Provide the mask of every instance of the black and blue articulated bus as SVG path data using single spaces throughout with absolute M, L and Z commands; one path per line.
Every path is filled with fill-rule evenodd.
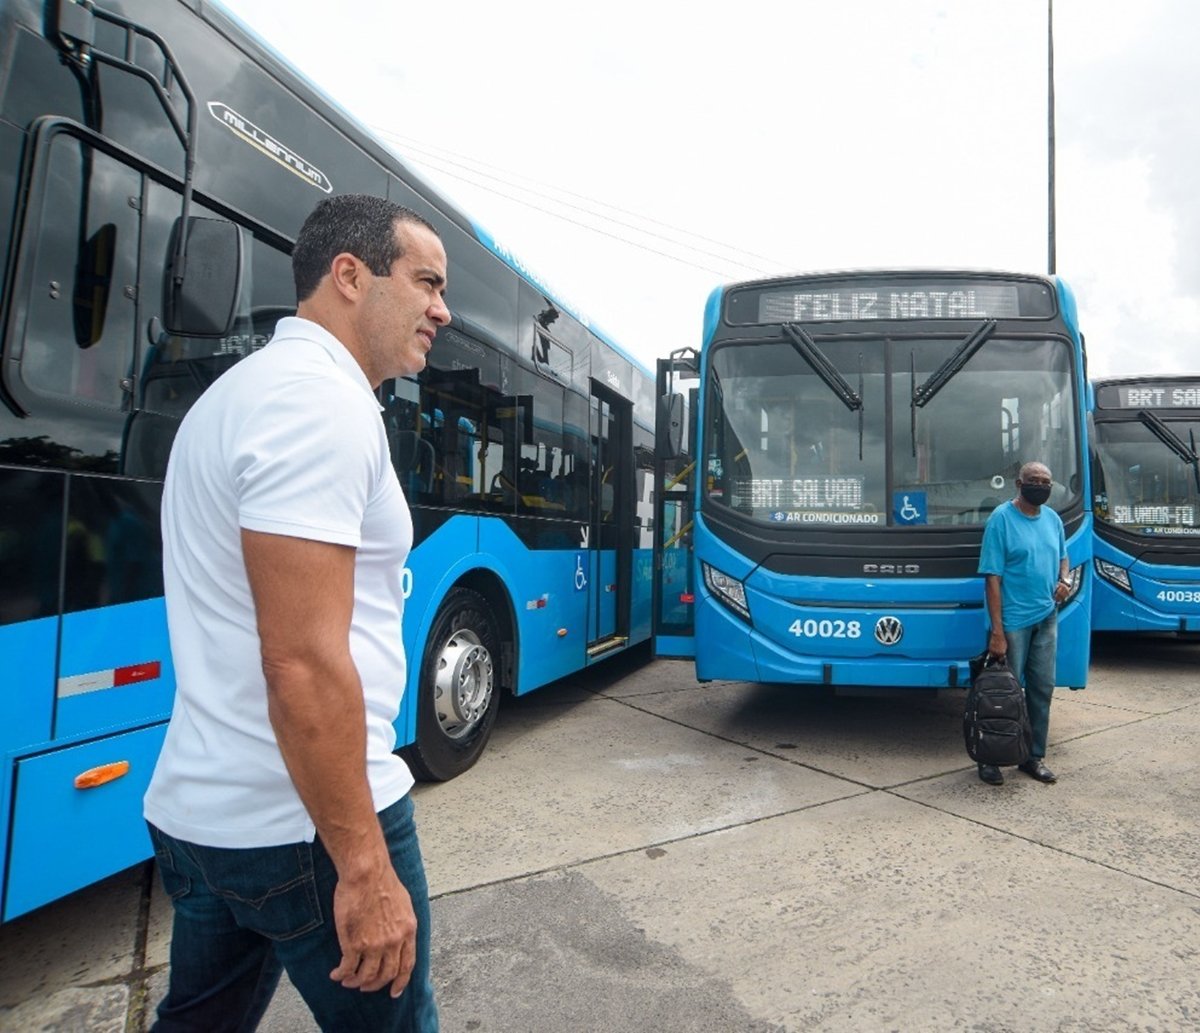
M 1094 562 L 1096 575 L 1092 611 L 1094 631 L 1153 632 L 1200 636 L 1200 374 L 1186 375 L 1147 375 L 1093 380 L 1092 387 L 1092 427 L 1090 436 L 1094 498 Z
M 175 684 L 162 604 L 160 486 L 176 426 L 195 398 L 225 370 L 267 341 L 278 318 L 296 309 L 289 257 L 294 235 L 312 206 L 330 194 L 371 193 L 411 206 L 438 227 L 448 254 L 452 324 L 439 334 L 427 368 L 419 377 L 386 382 L 379 395 L 395 466 L 412 509 L 417 541 L 404 576 L 408 594 L 403 636 L 411 663 L 397 739 L 420 778 L 448 780 L 470 767 L 485 747 L 502 693 L 524 693 L 646 640 L 650 634 L 653 377 L 452 206 L 219 7 L 204 0 L 0 0 L 0 254 L 4 258 L 0 374 L 0 915 L 8 920 L 150 855 L 140 802 L 165 730 Z

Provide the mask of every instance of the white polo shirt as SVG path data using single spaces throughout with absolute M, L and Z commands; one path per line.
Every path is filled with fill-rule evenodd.
M 367 771 L 377 813 L 403 797 L 414 782 L 403 760 L 394 754 L 396 719 L 407 674 L 400 629 L 403 607 L 401 572 L 412 542 L 412 520 L 390 460 L 380 409 L 364 373 L 347 350 L 321 326 L 293 316 L 281 320 L 270 343 L 229 370 L 204 393 L 183 420 L 172 449 L 164 489 L 162 516 L 165 596 L 177 691 L 164 746 L 144 801 L 145 818 L 173 837 L 207 846 L 258 847 L 313 840 L 316 830 L 287 772 L 270 724 L 256 617 L 241 546 L 241 528 L 356 547 L 355 596 L 350 631 L 350 651 L 363 685 L 367 728 Z

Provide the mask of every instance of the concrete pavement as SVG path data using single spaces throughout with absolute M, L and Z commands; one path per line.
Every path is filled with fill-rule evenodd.
M 961 746 L 962 692 L 852 697 L 731 682 L 695 685 L 689 665 L 622 658 L 519 700 L 506 700 L 490 748 L 474 771 L 451 783 L 418 787 L 418 820 L 434 899 L 435 969 L 445 1033 L 540 1031 L 1007 1030 L 1188 1030 L 1200 1026 L 1200 844 L 1196 817 L 1200 783 L 1200 643 L 1097 638 L 1088 690 L 1055 693 L 1048 760 L 1061 782 L 1045 787 L 1012 770 L 1001 788 L 980 784 Z M 165 986 L 170 910 L 144 865 L 0 929 L 0 1029 L 139 1031 Z M 315 1028 L 294 990 L 283 986 L 261 1029 L 298 1032 Z

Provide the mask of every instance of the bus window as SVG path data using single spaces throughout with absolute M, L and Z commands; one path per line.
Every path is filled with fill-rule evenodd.
M 433 490 L 436 465 L 435 451 L 429 433 L 422 433 L 424 425 L 421 418 L 418 383 L 406 378 L 398 378 L 384 382 L 380 394 L 384 409 L 383 418 L 393 464 L 406 497 L 411 504 L 426 502 Z
M 128 408 L 133 363 L 138 232 L 138 212 L 127 201 L 141 194 L 141 177 L 136 171 L 64 132 L 49 140 L 44 199 L 36 229 L 36 250 L 20 373 L 22 385 L 38 394 L 59 397 L 116 410 Z
M 559 476 L 565 515 L 576 521 L 588 521 L 590 509 L 590 447 L 588 435 L 589 399 L 569 390 L 564 399 L 563 434 L 563 459 Z
M 515 368 L 514 375 L 524 410 L 518 415 L 517 428 L 521 438 L 517 477 L 518 512 L 534 515 L 562 516 L 565 511 L 564 490 L 565 454 L 563 444 L 563 427 L 564 387 L 536 373 Z
M 295 294 L 289 255 L 243 229 L 245 253 L 248 257 L 235 322 L 229 335 L 219 338 L 188 338 L 163 333 L 147 348 L 142 358 L 139 408 L 181 418 L 208 385 L 244 356 L 262 347 L 271 338 L 277 319 L 295 312 Z M 146 206 L 144 262 L 147 290 L 154 290 L 154 273 L 165 268 L 171 233 L 179 208 L 179 197 L 172 191 L 155 187 L 148 192 Z M 209 214 L 202 206 L 196 205 L 196 214 Z
M 244 356 L 262 347 L 271 338 L 277 319 L 295 312 L 295 292 L 288 254 L 243 227 L 243 252 L 247 257 L 233 327 L 228 335 L 218 338 L 185 337 L 164 332 L 160 316 L 148 321 L 156 335 L 140 339 L 136 410 L 129 422 L 122 451 L 122 471 L 133 476 L 160 478 L 165 475 L 167 459 L 180 421 L 206 388 Z M 160 314 L 168 252 L 180 202 L 178 193 L 153 184 L 145 196 L 142 259 L 142 291 L 148 298 L 147 311 Z M 212 215 L 204 206 L 196 204 L 195 214 Z
M 860 345 L 823 345 L 824 353 L 850 383 L 863 385 L 863 411 L 850 410 L 788 343 L 723 348 L 713 353 L 707 412 L 710 442 L 706 455 L 704 494 L 706 499 L 760 520 L 832 525 L 852 518 L 881 525 L 887 522 L 884 445 L 885 411 L 881 354 L 877 346 L 864 355 Z
M 892 425 L 895 491 L 919 493 L 926 499 L 928 524 L 981 524 L 995 507 L 1015 494 L 1015 479 L 1022 463 L 1035 460 L 1047 464 L 1056 479 L 1051 504 L 1060 509 L 1079 495 L 1078 444 L 1074 433 L 1071 354 L 1065 343 L 1051 340 L 1027 342 L 994 338 L 924 406 L 911 405 L 913 369 L 918 386 L 955 350 L 956 340 L 898 341 L 895 346 Z
M 514 476 L 509 459 L 512 445 L 512 429 L 515 413 L 511 401 L 506 404 L 499 392 L 480 385 L 478 368 L 443 370 L 428 366 L 420 375 L 421 393 L 422 436 L 427 437 L 434 450 L 435 470 L 430 502 L 457 508 L 496 510 L 511 510 L 516 502 L 511 486 Z

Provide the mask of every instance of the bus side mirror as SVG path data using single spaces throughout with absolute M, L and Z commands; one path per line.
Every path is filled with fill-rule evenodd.
M 175 266 L 179 233 L 184 225 L 182 219 L 176 220 L 168 252 L 169 258 L 165 277 L 164 324 L 169 334 L 187 337 L 218 338 L 228 335 L 234 324 L 240 295 L 243 257 L 241 232 L 234 223 L 219 219 L 188 217 L 183 266 L 178 277 Z
M 663 454 L 664 458 L 671 459 L 678 457 L 682 451 L 685 413 L 683 395 L 676 393 L 662 396 L 659 401 L 658 424 L 660 431 L 659 447 Z

